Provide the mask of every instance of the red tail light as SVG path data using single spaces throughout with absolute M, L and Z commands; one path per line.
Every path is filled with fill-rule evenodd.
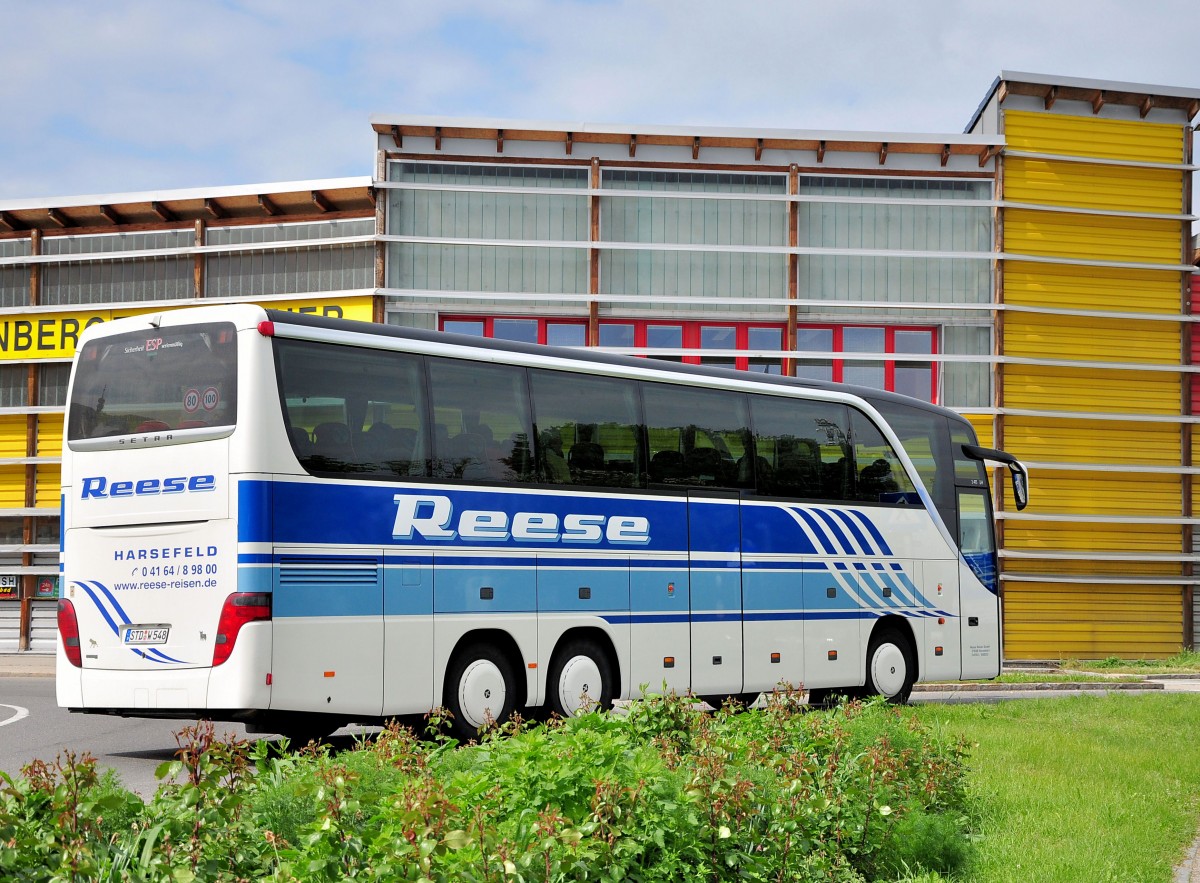
M 67 658 L 73 666 L 81 668 L 82 664 L 79 630 L 76 612 L 72 601 L 60 598 L 57 609 L 57 624 Z
M 231 655 L 242 626 L 252 621 L 271 620 L 271 595 L 267 593 L 234 593 L 227 597 L 222 608 L 216 635 L 212 666 L 222 665 Z

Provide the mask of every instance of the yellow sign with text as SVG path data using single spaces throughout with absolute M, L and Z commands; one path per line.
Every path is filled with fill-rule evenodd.
M 91 325 L 119 318 L 183 308 L 172 306 L 157 305 L 152 307 L 116 310 L 99 310 L 83 312 L 60 312 L 26 315 L 0 315 L 0 360 L 23 361 L 42 359 L 69 358 L 74 356 L 81 333 Z M 267 308 L 293 312 L 367 321 L 373 319 L 373 297 L 368 295 L 341 299 L 267 301 L 260 304 Z

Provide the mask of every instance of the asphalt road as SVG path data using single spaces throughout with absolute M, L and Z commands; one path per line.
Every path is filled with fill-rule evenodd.
M 101 767 L 115 769 L 126 787 L 146 797 L 151 796 L 158 785 L 153 773 L 162 762 L 173 758 L 177 745 L 174 733 L 187 722 L 128 719 L 106 716 L 70 714 L 56 705 L 53 679 L 40 677 L 0 678 L 0 770 L 16 776 L 25 764 L 37 758 L 52 762 L 63 752 L 90 753 L 96 757 Z M 234 724 L 218 725 L 218 733 L 229 731 L 244 736 L 244 728 Z

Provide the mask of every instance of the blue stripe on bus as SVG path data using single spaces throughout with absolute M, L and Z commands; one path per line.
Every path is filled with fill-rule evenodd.
M 891 557 L 893 553 L 890 547 L 875 524 L 859 510 L 853 509 L 848 509 L 847 513 L 861 523 L 868 531 L 876 542 L 879 554 L 886 557 Z
M 803 509 L 794 508 L 792 511 L 796 512 L 809 526 L 813 533 L 817 538 L 826 553 L 830 555 L 835 555 L 839 552 L 830 541 L 825 532 L 810 512 Z

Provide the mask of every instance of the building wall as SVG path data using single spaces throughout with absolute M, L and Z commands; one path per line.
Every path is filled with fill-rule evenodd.
M 45 623 L 52 620 L 58 575 L 61 446 L 70 361 L 79 332 L 89 324 L 139 312 L 199 303 L 255 300 L 280 308 L 328 312 L 368 320 L 374 318 L 375 260 L 375 221 L 364 183 L 347 202 L 357 207 L 324 219 L 312 206 L 285 220 L 269 216 L 209 223 L 186 218 L 160 219 L 157 231 L 145 223 L 127 223 L 114 230 L 89 225 L 44 232 L 33 220 L 25 230 L 11 213 L 8 233 L 0 236 L 0 652 L 18 650 L 53 651 Z M 220 196 L 215 191 L 210 198 L 189 200 L 212 214 Z
M 1000 105 L 1000 128 L 1006 139 L 1002 173 L 1001 249 L 1004 254 L 1000 345 L 1003 356 L 998 434 L 1004 447 L 1031 463 L 1033 494 L 1026 512 L 1004 511 L 1005 651 L 1007 658 L 1074 658 L 1171 655 L 1194 638 L 1191 627 L 1192 450 L 1185 394 L 1191 383 L 1181 255 L 1188 236 L 1189 131 L 1184 122 L 1154 122 L 1123 112 L 1106 118 L 1079 101 L 1048 102 L 1015 97 Z

